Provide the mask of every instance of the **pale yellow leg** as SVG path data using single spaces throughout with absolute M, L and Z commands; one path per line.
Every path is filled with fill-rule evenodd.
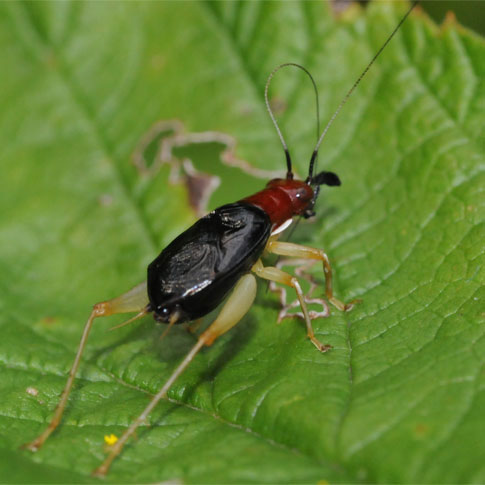
M 135 287 L 119 297 L 106 301 L 95 304 L 91 313 L 85 325 L 77 353 L 59 402 L 56 408 L 54 415 L 46 429 L 35 439 L 31 442 L 25 444 L 21 446 L 34 452 L 38 450 L 56 428 L 60 421 L 68 400 L 69 395 L 73 385 L 81 359 L 94 319 L 101 316 L 107 316 L 121 313 L 138 312 L 138 314 L 129 321 L 139 318 L 147 314 L 148 299 L 145 282 Z
M 185 326 L 186 331 L 191 334 L 196 334 L 198 330 L 203 322 L 203 318 L 199 318 L 199 319 L 192 322 L 188 322 Z
M 279 255 L 307 259 L 322 260 L 325 277 L 326 296 L 331 303 L 341 311 L 349 311 L 355 304 L 361 302 L 358 299 L 345 303 L 334 297 L 333 293 L 332 278 L 332 269 L 327 254 L 322 250 L 286 242 L 270 241 L 267 245 L 266 250 L 271 253 Z
M 196 355 L 204 345 L 211 345 L 215 339 L 226 332 L 239 322 L 241 318 L 245 315 L 251 306 L 256 295 L 256 280 L 252 274 L 247 274 L 240 279 L 221 311 L 216 320 L 211 324 L 207 330 L 202 333 L 194 347 L 190 351 L 165 383 L 158 393 L 154 396 L 149 404 L 112 447 L 106 459 L 93 473 L 94 476 L 103 476 L 107 473 L 112 462 L 117 455 L 121 452 L 124 445 L 127 441 L 135 432 L 138 427 L 145 422 L 151 412 L 160 400 L 164 398 L 170 388 L 176 380 L 185 370 Z
M 303 292 L 297 278 L 275 267 L 264 267 L 260 259 L 252 268 L 256 275 L 262 278 L 289 286 L 295 289 L 301 307 L 304 315 L 307 329 L 307 335 L 320 352 L 325 352 L 331 348 L 331 346 L 327 344 L 323 344 L 315 337 Z

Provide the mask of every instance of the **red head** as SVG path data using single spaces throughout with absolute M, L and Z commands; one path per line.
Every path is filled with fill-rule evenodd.
M 269 215 L 274 228 L 279 226 L 292 217 L 299 215 L 306 217 L 313 215 L 313 207 L 318 196 L 320 185 L 324 184 L 332 186 L 341 184 L 337 175 L 331 172 L 322 172 L 318 173 L 316 168 L 318 151 L 321 144 L 328 131 L 341 109 L 368 71 L 371 66 L 379 56 L 419 1 L 415 0 L 410 8 L 356 81 L 340 103 L 319 137 L 319 107 L 317 86 L 309 71 L 304 67 L 295 63 L 287 63 L 277 66 L 268 77 L 265 88 L 265 101 L 267 109 L 284 149 L 287 165 L 287 178 L 270 180 L 265 189 L 243 200 L 261 207 Z M 295 67 L 305 72 L 311 81 L 315 92 L 317 119 L 317 135 L 318 139 L 310 160 L 308 176 L 304 182 L 293 180 L 292 164 L 288 148 L 270 105 L 268 93 L 270 83 L 274 75 L 283 67 Z
M 263 209 L 268 215 L 275 228 L 279 226 L 294 216 L 310 217 L 313 213 L 313 207 L 319 192 L 319 187 L 321 184 L 334 185 L 340 185 L 340 181 L 336 175 L 330 172 L 322 172 L 311 179 L 306 181 L 295 180 L 290 176 L 285 179 L 274 179 L 269 181 L 265 189 L 242 200 L 253 204 Z
M 337 175 L 331 172 L 324 172 L 316 173 L 316 165 L 319 146 L 335 116 L 331 120 L 318 140 L 310 160 L 308 176 L 305 181 L 294 180 L 290 153 L 270 105 L 268 97 L 268 91 L 271 80 L 276 72 L 282 68 L 288 66 L 295 67 L 305 72 L 312 82 L 315 92 L 317 111 L 317 132 L 319 131 L 318 98 L 317 86 L 313 78 L 307 69 L 300 65 L 293 63 L 288 63 L 279 65 L 270 75 L 265 86 L 265 100 L 267 108 L 283 146 L 286 158 L 287 168 L 287 179 L 274 179 L 269 181 L 265 189 L 243 200 L 262 208 L 269 216 L 274 229 L 286 222 L 294 216 L 302 216 L 306 218 L 314 215 L 313 208 L 319 193 L 320 185 L 324 184 L 333 186 L 341 184 Z

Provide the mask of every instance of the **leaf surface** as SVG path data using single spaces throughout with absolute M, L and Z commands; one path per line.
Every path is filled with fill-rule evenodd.
M 485 482 L 483 410 L 485 406 L 484 340 L 484 178 L 485 46 L 483 40 L 452 23 L 440 29 L 416 11 L 379 59 L 330 130 L 320 150 L 320 167 L 337 172 L 344 182 L 340 189 L 323 189 L 315 222 L 301 225 L 293 240 L 326 249 L 336 270 L 336 294 L 344 300 L 364 299 L 353 311 L 313 322 L 318 338 L 333 345 L 333 351 L 320 355 L 306 339 L 301 321 L 287 321 L 277 327 L 277 297 L 262 290 L 244 321 L 198 356 L 138 434 L 113 465 L 107 481 L 133 483 L 178 480 L 189 483 L 400 482 L 452 483 Z M 193 343 L 193 336 L 178 328 L 160 342 L 161 329 L 149 318 L 114 332 L 105 332 L 118 318 L 96 322 L 62 426 L 34 456 L 17 448 L 44 429 L 61 393 L 90 305 L 125 291 L 145 278 L 146 267 L 164 245 L 194 220 L 183 184 L 170 184 L 168 165 L 151 176 L 138 172 L 129 159 L 156 121 L 180 119 L 188 133 L 211 131 L 229 134 L 237 141 L 236 155 L 260 170 L 283 170 L 282 151 L 264 107 L 263 94 L 267 74 L 280 62 L 300 62 L 312 72 L 320 89 L 321 117 L 326 121 L 406 8 L 378 3 L 364 11 L 354 8 L 337 20 L 322 2 L 162 3 L 23 3 L 0 5 L 0 146 L 0 204 L 0 290 L 0 463 L 2 479 L 9 482 L 91 481 L 89 473 L 104 458 L 103 435 L 121 434 L 157 390 Z M 310 83 L 296 71 L 282 71 L 270 88 L 299 176 L 304 175 L 315 140 L 314 101 Z M 190 157 L 196 170 L 219 176 L 221 183 L 208 202 L 210 209 L 260 189 L 265 182 L 220 162 L 221 145 L 209 142 L 177 151 L 178 158 Z

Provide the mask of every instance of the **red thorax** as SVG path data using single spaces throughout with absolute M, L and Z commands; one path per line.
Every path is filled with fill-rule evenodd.
M 302 181 L 290 179 L 274 179 L 269 181 L 265 189 L 242 200 L 248 202 L 257 206 L 264 210 L 269 216 L 274 228 L 278 227 L 286 221 L 294 216 L 301 215 L 312 200 L 314 192 L 311 186 Z

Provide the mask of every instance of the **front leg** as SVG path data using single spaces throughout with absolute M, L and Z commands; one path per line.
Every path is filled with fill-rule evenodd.
M 292 243 L 275 241 L 269 241 L 266 247 L 267 251 L 277 255 L 308 259 L 318 260 L 322 261 L 325 277 L 325 292 L 329 302 L 342 311 L 347 311 L 362 300 L 355 299 L 348 303 L 345 303 L 334 297 L 333 293 L 332 276 L 332 269 L 327 254 L 322 250 L 304 246 Z
M 297 278 L 275 267 L 264 267 L 260 259 L 252 268 L 252 271 L 258 276 L 264 279 L 286 285 L 291 287 L 295 290 L 305 319 L 307 330 L 307 334 L 309 338 L 318 350 L 325 352 L 332 348 L 331 345 L 323 344 L 315 337 L 309 313 L 306 304 L 303 292 Z

